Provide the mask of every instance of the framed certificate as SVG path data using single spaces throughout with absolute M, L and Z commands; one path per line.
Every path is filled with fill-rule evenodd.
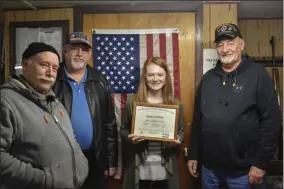
M 132 127 L 131 134 L 137 135 L 142 137 L 146 139 L 160 141 L 166 141 L 170 142 L 175 140 L 177 137 L 178 113 L 179 109 L 177 105 L 152 104 L 135 102 L 133 104 L 133 108 Z

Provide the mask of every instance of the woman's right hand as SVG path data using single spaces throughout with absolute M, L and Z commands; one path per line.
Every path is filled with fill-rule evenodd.
M 143 137 L 134 135 L 135 134 L 130 134 L 129 136 L 128 134 L 128 138 L 133 142 L 131 143 L 136 144 L 140 142 L 145 140 Z

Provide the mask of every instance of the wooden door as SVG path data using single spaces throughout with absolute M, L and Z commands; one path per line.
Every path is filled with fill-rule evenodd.
M 183 154 L 183 149 L 188 146 L 190 125 L 192 118 L 195 85 L 194 87 L 195 79 L 195 13 L 192 12 L 188 13 L 134 13 L 112 14 L 85 14 L 83 17 L 83 32 L 87 34 L 92 39 L 92 29 L 152 29 L 175 28 L 179 28 L 179 43 L 180 75 L 181 101 L 184 108 L 184 114 L 185 123 L 184 127 L 185 135 L 185 142 L 181 149 L 179 159 L 180 181 L 180 187 L 183 189 L 188 189 L 190 179 L 185 162 Z M 114 180 L 109 183 L 109 188 L 121 188 L 121 180 Z M 91 67 L 93 64 L 91 61 Z

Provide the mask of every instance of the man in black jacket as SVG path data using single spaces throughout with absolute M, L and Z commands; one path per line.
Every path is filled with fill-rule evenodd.
M 260 186 L 265 186 L 265 171 L 275 151 L 277 138 L 280 127 L 280 112 L 272 80 L 266 70 L 262 65 L 253 63 L 249 58 L 241 55 L 241 52 L 244 48 L 245 43 L 237 26 L 233 24 L 223 24 L 215 29 L 215 41 L 219 58 L 216 67 L 207 72 L 203 77 L 196 95 L 194 111 L 194 116 L 191 133 L 190 146 L 187 166 L 192 176 L 197 177 L 198 173 L 197 167 L 202 167 L 202 184 L 203 188 L 215 189 L 219 188 L 220 184 L 224 183 L 230 188 L 251 188 L 254 183 Z
M 99 72 L 89 66 L 88 63 L 92 53 L 92 49 L 89 38 L 81 32 L 74 32 L 70 35 L 68 43 L 64 47 L 63 52 L 65 60 L 61 65 L 58 71 L 58 75 L 57 80 L 54 86 L 54 91 L 56 95 L 63 104 L 70 116 L 75 136 L 84 154 L 89 162 L 89 174 L 87 179 L 82 188 L 90 188 L 105 189 L 105 175 L 113 176 L 116 172 L 118 151 L 118 138 L 117 127 L 115 119 L 114 110 L 108 85 L 106 78 Z

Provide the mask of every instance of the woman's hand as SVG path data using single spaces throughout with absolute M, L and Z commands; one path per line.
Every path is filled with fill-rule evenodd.
M 173 147 L 177 146 L 181 144 L 180 139 L 180 138 L 177 134 L 177 139 L 176 139 L 172 142 L 166 142 L 166 147 Z
M 135 134 L 130 134 L 129 136 L 128 134 L 128 138 L 133 142 L 131 143 L 136 144 L 140 142 L 145 140 L 143 137 L 134 135 Z

